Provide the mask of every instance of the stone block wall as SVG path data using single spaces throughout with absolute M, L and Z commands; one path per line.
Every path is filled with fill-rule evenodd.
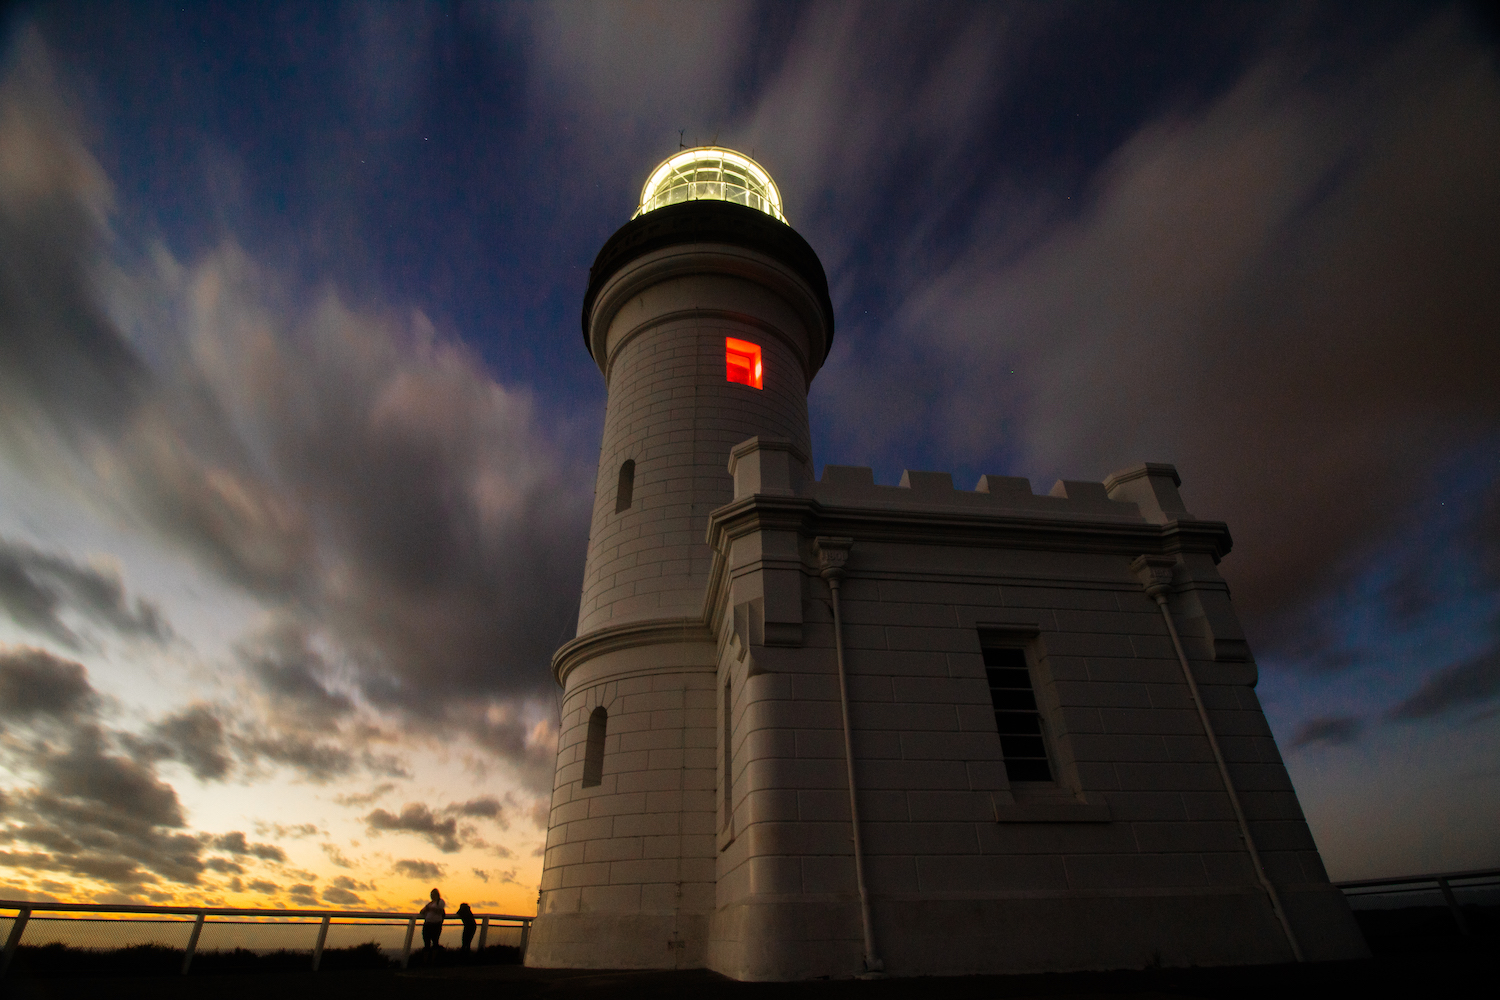
M 577 965 L 581 942 L 590 960 L 611 967 L 701 967 L 707 918 L 714 906 L 714 807 L 716 734 L 713 672 L 702 670 L 627 671 L 626 676 L 601 681 L 585 678 L 565 695 L 539 910 L 550 920 L 540 922 L 530 945 L 536 964 Z M 591 712 L 602 706 L 608 712 L 601 784 L 583 786 L 584 758 Z M 634 928 L 627 938 L 617 934 L 621 924 Z
M 1290 949 L 1257 880 L 1161 614 L 1129 567 L 1152 529 L 1125 543 L 1006 544 L 1000 522 L 986 544 L 970 522 L 948 543 L 904 520 L 910 538 L 872 515 L 880 507 L 912 513 L 1029 507 L 1020 493 L 951 499 L 952 485 L 925 478 L 926 491 L 876 486 L 850 469 L 808 489 L 821 502 L 802 523 L 801 647 L 782 648 L 739 641 L 726 613 L 718 682 L 737 692 L 732 709 L 732 815 L 720 808 L 717 905 L 710 964 L 738 978 L 796 978 L 859 968 L 861 953 L 829 589 L 817 574 L 813 532 L 853 537 L 841 604 L 867 881 L 874 903 L 877 936 L 891 972 L 910 974 L 1286 961 Z M 1216 646 L 1206 634 L 1211 617 L 1223 632 L 1238 629 L 1211 554 L 1181 556 L 1171 606 L 1189 647 L 1191 665 L 1264 862 L 1310 958 L 1354 957 L 1364 950 L 1346 904 L 1328 880 L 1255 693 L 1256 670 L 1246 647 Z M 1057 781 L 1013 785 L 1007 780 L 980 651 L 986 635 L 1027 648 Z M 1042 501 L 1064 519 L 1086 506 L 1093 522 L 1147 525 L 1136 505 L 1069 482 Z M 734 582 L 729 602 L 760 591 L 753 555 L 776 547 L 739 538 L 725 572 Z
M 579 620 L 579 634 L 622 622 L 700 615 L 712 554 L 703 540 L 709 512 L 733 499 L 733 482 L 726 468 L 731 448 L 748 437 L 762 435 L 795 441 L 804 455 L 810 454 L 804 361 L 788 342 L 751 323 L 713 314 L 699 315 L 677 309 L 678 318 L 651 322 L 627 336 L 612 334 L 608 400 Z M 725 337 L 750 341 L 762 347 L 765 375 L 762 390 L 726 381 Z M 658 291 L 661 309 L 698 301 L 693 285 L 704 279 L 677 279 Z M 628 511 L 616 512 L 617 478 L 625 460 L 635 461 L 633 501 Z

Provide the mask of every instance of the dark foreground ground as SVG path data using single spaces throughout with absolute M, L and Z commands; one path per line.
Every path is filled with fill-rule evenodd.
M 149 998 L 153 1000 L 206 997 L 219 1000 L 361 1000 L 502 997 L 506 1000 L 585 1000 L 620 997 L 756 1000 L 769 997 L 814 1000 L 890 1000 L 937 995 L 946 1000 L 1046 997 L 1268 998 L 1286 1000 L 1301 996 L 1403 997 L 1495 995 L 1500 987 L 1500 939 L 1489 913 L 1473 913 L 1474 936 L 1459 937 L 1443 910 L 1424 913 L 1409 910 L 1360 920 L 1377 957 L 1359 962 L 1210 969 L 1167 969 L 1043 975 L 816 981 L 786 984 L 739 983 L 703 970 L 664 972 L 533 970 L 516 965 L 463 962 L 450 953 L 444 962 L 409 968 L 357 968 L 353 958 L 317 974 L 264 967 L 264 972 L 198 971 L 188 977 L 148 972 L 106 974 L 101 970 L 33 962 L 30 969 L 17 964 L 0 984 L 0 996 L 22 1000 Z

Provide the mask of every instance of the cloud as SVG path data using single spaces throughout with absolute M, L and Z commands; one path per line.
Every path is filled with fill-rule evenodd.
M 314 740 L 297 734 L 281 733 L 258 735 L 251 733 L 237 733 L 232 739 L 238 753 L 250 761 L 265 760 L 292 768 L 314 783 L 324 783 L 346 776 L 354 770 L 355 758 L 352 753 L 335 742 Z
M 589 115 L 616 127 L 668 121 L 699 127 L 720 117 L 732 99 L 737 70 L 751 54 L 742 41 L 753 32 L 758 11 L 750 2 L 730 2 L 705 5 L 684 0 L 663 3 L 627 2 L 592 11 L 568 6 L 533 6 L 524 12 L 540 74 L 549 80 L 548 99 L 569 100 Z
M 307 630 L 289 622 L 283 622 L 254 644 L 242 644 L 237 652 L 248 673 L 257 680 L 279 709 L 293 711 L 306 724 L 326 729 L 353 711 L 354 704 L 346 694 L 331 690 L 324 679 L 328 669 L 323 658 L 313 647 Z
M 291 886 L 286 890 L 293 902 L 300 903 L 306 906 L 316 906 L 319 902 L 316 890 L 312 885 L 305 883 L 299 883 Z
M 1411 721 L 1431 718 L 1457 709 L 1482 703 L 1500 697 L 1500 644 L 1475 657 L 1438 671 L 1429 676 L 1418 690 L 1389 710 L 1388 718 L 1397 721 Z
M 556 422 L 542 420 L 529 390 L 499 383 L 477 354 L 413 309 L 350 300 L 336 288 L 272 271 L 229 239 L 183 263 L 159 245 L 141 259 L 126 258 L 110 235 L 114 197 L 103 169 L 82 143 L 43 46 L 32 36 L 0 82 L 0 280 L 0 448 L 34 480 L 136 524 L 263 604 L 282 625 L 241 652 L 246 671 L 274 704 L 297 717 L 300 728 L 266 736 L 227 736 L 239 756 L 297 768 L 313 781 L 333 780 L 359 767 L 396 776 L 408 773 L 399 755 L 373 752 L 338 727 L 365 705 L 398 720 L 419 738 L 446 742 L 467 737 L 540 789 L 550 781 L 550 764 L 527 741 L 537 719 L 549 712 L 547 660 L 574 628 L 590 504 L 593 464 L 562 451 Z M 66 640 L 64 609 L 146 637 L 170 634 L 150 604 L 128 601 L 117 581 L 63 559 L 13 552 L 8 575 L 0 565 L 0 601 L 35 627 Z M 213 778 L 223 754 L 183 761 Z
M 287 825 L 257 821 L 255 825 L 257 832 L 263 836 L 271 836 L 277 839 L 299 839 L 318 835 L 324 832 L 318 825 L 310 823 Z
M 1292 742 L 1293 747 L 1303 747 L 1323 743 L 1331 745 L 1342 745 L 1354 742 L 1360 735 L 1364 727 L 1363 721 L 1357 717 L 1347 716 L 1328 716 L 1309 720 L 1300 727 L 1294 736 Z
M 354 906 L 363 905 L 363 898 L 348 889 L 331 885 L 323 890 L 322 897 L 324 901 L 344 906 Z
M 339 847 L 332 843 L 324 843 L 319 846 L 328 857 L 331 863 L 339 867 L 346 868 L 355 868 L 355 863 L 345 856 Z
M 189 371 L 173 373 L 188 380 L 160 380 L 117 326 L 102 278 L 113 272 L 107 222 L 114 205 L 110 183 L 79 137 L 83 125 L 73 117 L 40 38 L 33 32 L 21 41 L 0 84 L 0 146 L 11 152 L 0 167 L 0 396 L 8 401 L 0 427 L 0 449 L 40 481 L 158 527 L 164 538 L 198 554 L 207 564 L 253 592 L 275 595 L 295 588 L 310 551 L 307 526 L 273 488 L 256 475 L 250 456 L 209 400 L 205 405 Z M 150 300 L 151 289 L 133 288 L 126 300 Z
M 279 846 L 261 843 L 247 843 L 244 833 L 236 831 L 208 838 L 208 843 L 216 849 L 240 856 L 251 856 L 263 860 L 281 863 L 286 862 L 286 854 Z
M 371 833 L 394 832 L 410 833 L 427 840 L 445 853 L 454 853 L 466 845 L 483 849 L 489 846 L 472 823 L 459 823 L 460 818 L 489 820 L 503 829 L 509 829 L 505 803 L 493 796 L 483 796 L 463 802 L 451 803 L 436 810 L 423 803 L 406 803 L 398 815 L 378 807 L 363 818 Z
M 477 818 L 485 818 L 499 821 L 502 817 L 503 806 L 499 800 L 493 796 L 484 796 L 461 803 L 456 803 L 443 807 L 443 813 L 450 815 Z
M 299 713 L 277 713 L 274 704 L 257 713 L 257 705 L 241 703 L 237 709 L 222 703 L 196 702 L 152 724 L 142 737 L 123 733 L 121 738 L 135 758 L 151 763 L 167 760 L 182 761 L 199 780 L 226 780 L 237 766 L 243 774 L 254 774 L 259 767 L 267 764 L 289 768 L 306 780 L 320 785 L 352 775 L 361 767 L 381 776 L 402 770 L 399 757 L 359 749 L 372 731 L 357 727 L 347 732 L 335 726 L 320 738 L 301 731 Z M 283 835 L 309 836 L 318 832 L 316 825 L 304 824 L 300 826 L 275 826 Z
M 403 859 L 395 862 L 392 867 L 393 871 L 408 878 L 420 881 L 432 881 L 442 879 L 446 873 L 443 865 L 429 861 L 410 859 Z
M 481 869 L 475 868 L 471 870 L 473 875 L 484 883 L 488 883 L 489 879 L 488 873 Z
M 68 109 L 40 37 L 33 32 L 20 37 L 0 89 L 0 144 L 8 153 L 0 163 L 0 398 L 6 399 L 8 413 L 47 423 L 53 435 L 74 444 L 96 435 L 108 438 L 135 410 L 150 378 L 144 366 L 123 341 L 96 297 L 89 269 L 102 247 L 104 219 L 114 204 L 111 183 L 79 137 L 81 124 Z M 46 445 L 13 417 L 0 424 L 0 443 L 18 457 L 39 458 Z
M 223 722 L 212 705 L 200 702 L 188 706 L 153 724 L 149 731 L 158 746 L 164 748 L 164 755 L 185 764 L 197 779 L 204 781 L 221 780 L 227 776 L 233 764 Z
M 274 883 L 264 880 L 257 879 L 246 883 L 248 889 L 255 892 L 268 895 L 274 895 L 279 891 L 279 887 Z
M 388 782 L 383 782 L 373 787 L 368 793 L 355 793 L 343 794 L 334 796 L 333 801 L 340 805 L 354 807 L 362 807 L 370 805 L 396 788 L 395 784 Z
M 402 779 L 411 779 L 413 774 L 404 758 L 394 753 L 377 753 L 367 749 L 360 754 L 361 765 L 372 775 Z
M 354 891 L 375 891 L 377 887 L 373 883 L 367 882 L 361 882 L 348 876 L 338 876 L 332 880 L 331 884 L 336 887 Z
M 97 696 L 87 678 L 87 671 L 80 663 L 59 658 L 43 650 L 27 647 L 0 648 L 0 720 L 25 722 L 42 715 L 70 719 L 93 714 L 97 706 Z
M 128 600 L 118 572 L 108 568 L 81 566 L 64 556 L 40 552 L 24 544 L 0 538 L 0 609 L 22 627 L 76 650 L 83 648 L 86 641 L 62 619 L 65 610 L 110 628 L 123 637 L 144 639 L 163 645 L 173 633 L 155 604 L 140 599 Z
M 378 808 L 363 818 L 371 833 L 390 832 L 400 832 L 411 833 L 429 841 L 445 853 L 454 853 L 461 848 L 457 821 L 451 817 L 439 820 L 429 807 L 420 803 L 407 803 L 399 815 Z
M 39 650 L 21 648 L 0 651 L 0 719 L 31 730 L 24 738 L 0 742 L 0 764 L 23 784 L 6 794 L 3 805 L 6 824 L 0 827 L 0 844 L 27 844 L 41 850 L 16 854 L 10 863 L 38 871 L 63 872 L 107 882 L 125 890 L 138 890 L 162 878 L 185 885 L 197 884 L 204 867 L 199 839 L 185 832 L 185 816 L 175 790 L 157 776 L 150 763 L 116 751 L 135 745 L 99 724 L 99 700 L 83 667 Z
M 1490 236 L 1500 223 L 1500 83 L 1492 56 L 1452 14 L 1440 14 L 1391 45 L 1375 46 L 1338 68 L 1294 49 L 1265 53 L 1226 91 L 1198 105 L 1161 110 L 1122 142 L 1075 191 L 1021 190 L 1003 173 L 984 186 L 944 253 L 887 262 L 888 276 L 902 296 L 887 327 L 838 357 L 821 380 L 826 404 L 872 448 L 907 444 L 912 426 L 955 462 L 1019 466 L 1035 474 L 1097 477 L 1143 458 L 1177 462 L 1190 510 L 1231 523 L 1237 550 L 1225 567 L 1243 614 L 1270 634 L 1269 620 L 1289 617 L 1361 570 L 1415 519 L 1438 470 L 1463 450 L 1500 440 L 1500 401 L 1487 376 L 1500 362 L 1492 319 L 1500 310 L 1500 249 Z M 908 189 L 943 190 L 941 166 L 907 177 L 901 159 L 874 157 Z M 940 197 L 921 222 L 930 228 L 947 222 Z M 837 234 L 833 259 L 860 246 Z M 830 119 L 849 112 L 847 101 L 824 109 Z M 1296 642 L 1302 627 L 1274 632 Z
M 10 755 L 6 768 L 19 777 L 29 777 L 33 783 L 7 798 L 7 826 L 0 828 L 0 843 L 28 843 L 51 853 L 33 855 L 28 867 L 38 870 L 65 872 L 114 884 L 123 889 L 139 889 L 162 878 L 184 885 L 196 885 L 204 868 L 199 838 L 184 832 L 184 814 L 174 789 L 158 779 L 150 769 L 127 757 L 110 753 L 108 734 L 92 722 L 76 724 L 59 747 L 47 741 Z

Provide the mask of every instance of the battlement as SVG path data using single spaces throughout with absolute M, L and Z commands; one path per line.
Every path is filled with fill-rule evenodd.
M 787 442 L 756 437 L 743 442 L 732 450 L 729 470 L 735 481 L 735 500 L 755 494 L 808 497 L 828 506 L 892 509 L 958 509 L 1000 515 L 1159 523 L 1195 519 L 1187 510 L 1178 490 L 1181 481 L 1173 465 L 1148 462 L 1112 473 L 1102 482 L 1058 480 L 1046 495 L 1034 494 L 1029 479 L 989 474 L 981 476 L 973 490 L 955 489 L 951 473 L 906 470 L 897 486 L 877 485 L 870 467 L 827 465 L 820 480 L 807 476 L 808 462 L 799 449 Z

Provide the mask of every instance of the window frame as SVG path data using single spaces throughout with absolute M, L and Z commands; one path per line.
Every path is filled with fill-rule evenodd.
M 1037 636 L 1031 633 L 1010 633 L 981 629 L 980 642 L 982 656 L 991 652 L 1015 651 L 1020 654 L 1025 667 L 1033 708 L 1019 710 L 1033 713 L 1037 721 L 1037 736 L 1040 740 L 1044 757 L 1015 757 L 1016 762 L 1045 760 L 1049 776 L 1045 779 L 1011 777 L 1012 759 L 1006 753 L 1004 739 L 1005 735 L 1024 736 L 1030 734 L 1002 733 L 999 715 L 1003 711 L 1018 711 L 1014 709 L 1004 709 L 996 702 L 996 689 L 990 682 L 991 669 L 1016 669 L 1012 667 L 984 665 L 986 686 L 991 696 L 991 706 L 996 735 L 1001 747 L 1001 761 L 1004 766 L 1008 784 L 1013 787 L 1041 789 L 1063 787 L 1060 764 L 1049 718 L 1040 698 L 1039 667 L 1035 649 Z M 1002 688 L 998 690 L 1022 690 L 1017 688 Z
M 584 768 L 580 787 L 586 788 L 597 787 L 602 785 L 605 744 L 607 736 L 608 711 L 602 704 L 590 711 L 584 748 Z
M 725 348 L 726 380 L 731 384 L 743 385 L 758 390 L 764 390 L 764 365 L 762 346 L 753 342 L 731 337 L 725 337 Z M 744 359 L 743 369 L 745 378 L 736 378 L 737 372 L 741 367 L 734 359 Z
M 618 473 L 615 512 L 618 514 L 630 509 L 633 503 L 633 488 L 636 464 L 634 459 L 626 459 L 621 465 Z

